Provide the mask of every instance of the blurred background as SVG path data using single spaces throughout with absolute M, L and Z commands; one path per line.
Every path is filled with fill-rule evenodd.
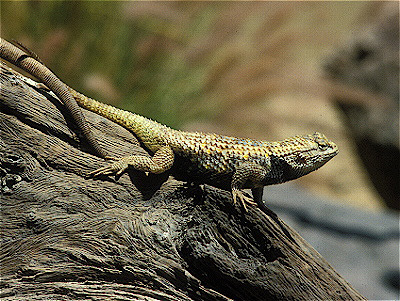
M 314 2 L 124 2 L 48 1 L 10 2 L 1 1 L 1 36 L 7 40 L 15 39 L 34 51 L 62 80 L 75 89 L 98 100 L 150 117 L 177 129 L 202 131 L 267 140 L 280 140 L 291 136 L 319 131 L 338 144 L 340 153 L 320 170 L 289 184 L 266 188 L 265 197 L 271 208 L 283 214 L 301 234 L 359 290 L 371 299 L 396 298 L 399 286 L 398 263 L 398 212 L 400 208 L 399 97 L 399 5 L 398 1 Z M 360 249 L 365 250 L 366 243 L 375 253 L 367 254 L 364 262 L 353 268 L 348 258 L 359 258 Z M 340 240 L 350 238 L 361 244 L 341 252 L 331 252 L 340 249 Z M 339 240 L 320 240 L 325 235 Z M 289 199 L 297 204 L 281 203 Z M 338 224 L 324 224 L 328 220 Z M 311 208 L 315 214 L 307 215 Z

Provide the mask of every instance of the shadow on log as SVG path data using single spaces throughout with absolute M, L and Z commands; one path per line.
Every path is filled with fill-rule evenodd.
M 357 292 L 306 242 L 271 211 L 252 208 L 246 213 L 233 203 L 229 193 L 209 186 L 196 186 L 177 181 L 167 175 L 145 175 L 135 171 L 125 174 L 117 181 L 111 178 L 91 179 L 84 176 L 104 164 L 103 160 L 91 154 L 90 150 L 80 145 L 70 118 L 62 115 L 63 109 L 58 100 L 45 91 L 36 89 L 33 82 L 1 65 L 0 122 L 1 227 L 2 231 L 1 255 L 1 296 L 6 300 L 229 300 L 360 300 L 364 298 Z M 116 156 L 139 153 L 146 154 L 132 133 L 93 113 L 84 111 L 102 145 Z

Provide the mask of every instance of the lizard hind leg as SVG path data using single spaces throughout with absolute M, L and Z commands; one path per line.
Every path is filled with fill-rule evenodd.
M 160 174 L 168 170 L 172 167 L 174 160 L 174 154 L 172 150 L 169 146 L 162 146 L 154 153 L 153 157 L 150 157 L 142 155 L 137 155 L 127 156 L 119 158 L 111 157 L 106 158 L 115 161 L 94 171 L 89 174 L 90 177 L 106 176 L 111 175 L 121 176 L 128 168 L 131 168 L 148 173 Z

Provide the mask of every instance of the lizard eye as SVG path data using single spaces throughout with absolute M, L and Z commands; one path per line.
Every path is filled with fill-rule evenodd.
M 328 149 L 329 145 L 327 138 L 324 135 L 317 132 L 314 135 L 314 139 L 317 144 L 318 144 L 318 148 L 321 150 L 325 150 Z
M 319 149 L 324 151 L 324 150 L 328 149 L 329 145 L 327 143 L 323 143 L 317 142 Z

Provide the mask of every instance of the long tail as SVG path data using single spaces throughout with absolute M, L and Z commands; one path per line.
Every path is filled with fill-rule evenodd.
M 169 129 L 168 127 L 148 118 L 142 116 L 131 112 L 122 110 L 107 104 L 105 104 L 90 98 L 70 88 L 69 89 L 70 92 L 80 106 L 117 123 L 127 129 L 131 131 L 152 151 L 156 151 L 160 145 L 164 145 L 165 141 L 164 133 Z
M 24 50 L 23 50 L 0 38 L 0 57 L 16 66 L 20 67 L 31 75 L 41 80 L 49 89 L 55 93 L 64 104 L 65 107 L 72 117 L 85 138 L 98 155 L 105 158 L 108 154 L 107 150 L 103 149 L 99 144 L 97 140 L 74 99 L 70 94 L 66 85 L 51 71 L 43 64 L 37 60 L 37 56 L 31 51 L 25 52 L 26 46 Z

